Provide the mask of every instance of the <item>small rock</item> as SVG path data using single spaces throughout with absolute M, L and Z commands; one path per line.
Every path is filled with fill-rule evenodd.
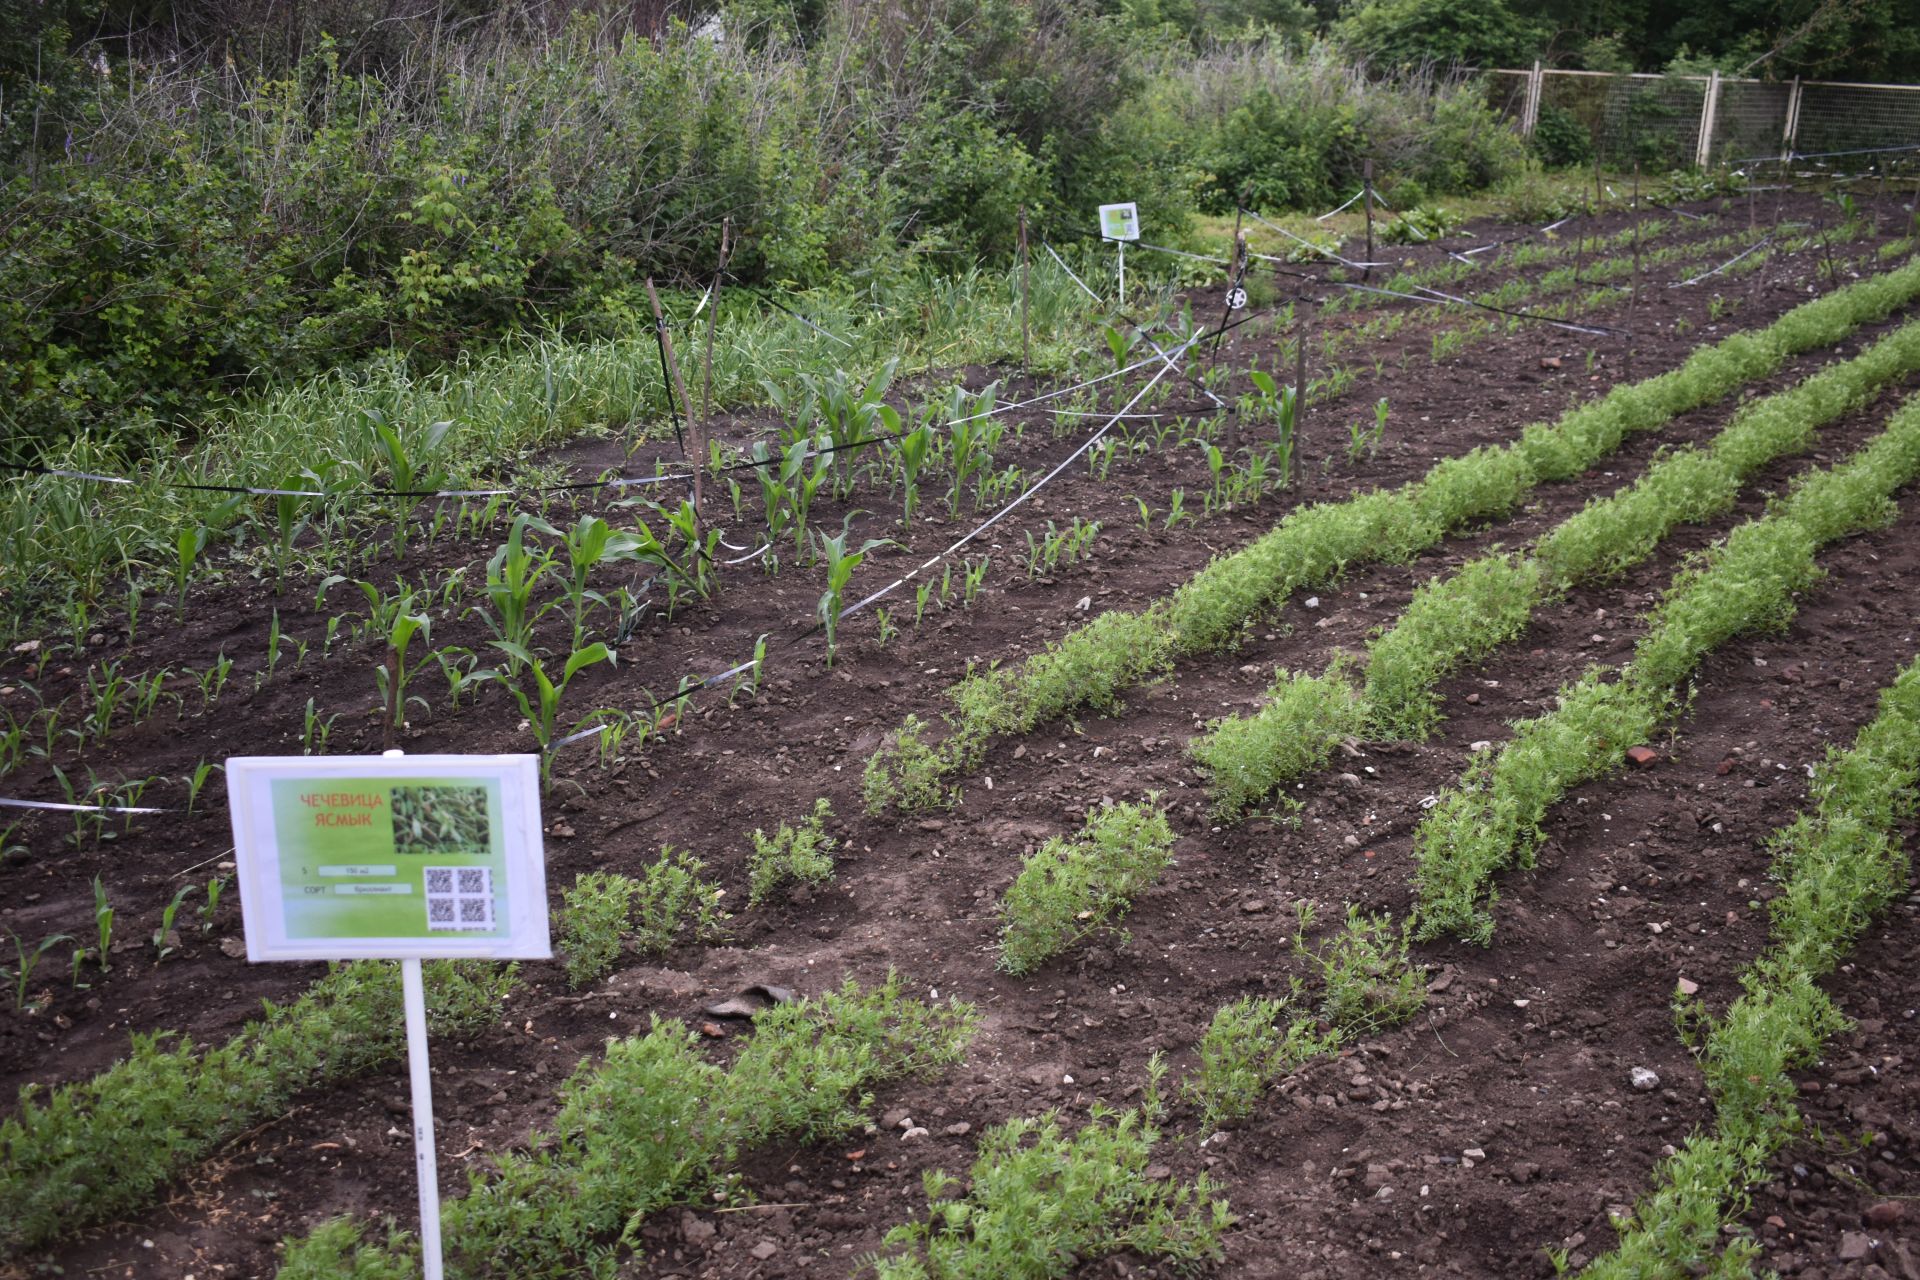
M 1172 1176 L 1172 1170 L 1169 1165 L 1155 1163 L 1147 1166 L 1143 1171 L 1143 1178 L 1152 1181 L 1163 1181 Z
M 230 958 L 244 958 L 247 954 L 247 948 L 244 939 L 236 937 L 221 938 L 219 945 L 222 954 Z
M 1317 609 L 1320 605 L 1320 599 L 1316 596 L 1310 596 L 1303 602 L 1305 607 L 1309 609 Z
M 1626 756 L 1629 762 L 1638 767 L 1649 767 L 1660 759 L 1658 752 L 1650 747 L 1642 745 L 1638 745 L 1627 749 Z
M 779 1252 L 779 1246 L 771 1241 L 763 1240 L 757 1244 L 750 1250 L 751 1254 L 755 1259 L 763 1261 L 769 1260 Z
M 41 647 L 42 642 L 36 639 L 23 641 L 13 646 L 12 652 L 19 654 L 26 654 L 38 652 Z
M 1479 1147 L 1472 1147 L 1463 1150 L 1462 1155 L 1464 1159 L 1469 1159 L 1481 1161 L 1486 1159 L 1486 1154 L 1483 1148 Z
M 1258 898 L 1251 898 L 1243 902 L 1241 906 L 1242 912 L 1248 914 L 1257 914 L 1263 912 L 1267 905 L 1264 899 Z
M 553 823 L 549 833 L 556 837 L 565 838 L 573 837 L 576 833 L 573 827 L 564 821 Z
M 1648 1068 L 1637 1066 L 1631 1069 L 1630 1077 L 1632 1086 L 1636 1091 L 1649 1092 L 1659 1087 L 1660 1079 L 1656 1072 Z
M 1563 365 L 1563 361 L 1561 357 L 1554 356 L 1540 358 L 1540 367 L 1544 369 L 1560 369 Z
M 1488 740 L 1477 740 L 1469 744 L 1470 751 L 1477 753 L 1481 753 L 1491 750 L 1493 744 Z
M 1680 995 L 1691 996 L 1697 994 L 1700 988 L 1698 983 L 1683 976 L 1677 980 L 1676 988 Z
M 1523 1185 L 1532 1182 L 1540 1173 L 1540 1165 L 1530 1162 L 1519 1162 L 1512 1167 L 1510 1175 L 1513 1182 Z
M 910 1112 L 904 1108 L 895 1108 L 882 1113 L 882 1127 L 889 1129 L 910 1127 Z
M 1080 600 L 1076 602 L 1076 610 L 1083 613 L 1090 611 L 1092 600 L 1092 596 L 1083 596 Z
M 1904 1205 L 1896 1201 L 1887 1201 L 1874 1204 L 1865 1212 L 1865 1222 L 1872 1227 L 1884 1229 L 1896 1226 L 1902 1222 L 1904 1217 Z
M 929 1132 L 925 1127 L 915 1126 L 906 1129 L 903 1133 L 901 1138 L 902 1142 L 915 1141 L 928 1136 Z
M 724 1038 L 726 1033 L 723 1027 L 713 1021 L 701 1022 L 699 1029 L 701 1034 L 709 1038 Z
M 1468 693 L 1465 697 L 1465 702 L 1469 705 L 1478 705 L 1482 699 L 1478 693 Z
M 710 1240 L 717 1234 L 717 1228 L 711 1223 L 690 1212 L 682 1214 L 680 1226 L 683 1238 L 689 1244 L 700 1245 Z
M 1872 1241 L 1862 1232 L 1843 1232 L 1837 1255 L 1840 1261 L 1855 1261 L 1867 1257 L 1872 1250 Z
M 945 820 L 935 819 L 925 819 L 917 822 L 917 829 L 926 832 L 938 832 L 944 830 L 946 825 Z
M 966 1122 L 958 1122 L 946 1127 L 942 1132 L 948 1137 L 962 1137 L 969 1133 L 972 1126 Z

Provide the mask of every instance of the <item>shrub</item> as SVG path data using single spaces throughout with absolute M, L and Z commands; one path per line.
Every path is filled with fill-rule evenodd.
M 771 839 L 758 828 L 751 835 L 753 848 L 748 860 L 750 885 L 749 906 L 758 906 L 780 889 L 791 884 L 817 885 L 831 879 L 834 867 L 832 856 L 836 841 L 824 833 L 824 822 L 833 815 L 829 801 L 821 797 L 798 830 L 782 822 Z
M 1281 782 L 1323 764 L 1341 740 L 1365 728 L 1365 711 L 1341 664 L 1337 664 L 1321 677 L 1279 671 L 1262 709 L 1252 717 L 1229 717 L 1211 722 L 1206 733 L 1192 740 L 1188 751 L 1206 775 L 1215 817 L 1236 821 Z
M 561 945 L 566 963 L 569 985 L 576 989 L 599 979 L 611 970 L 619 955 L 638 882 L 619 873 L 593 872 L 580 875 L 565 895 L 561 916 L 562 932 Z

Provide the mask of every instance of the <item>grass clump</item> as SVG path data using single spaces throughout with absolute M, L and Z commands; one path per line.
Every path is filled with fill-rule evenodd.
M 1172 860 L 1173 833 L 1155 795 L 1142 802 L 1107 805 L 1089 816 L 1078 839 L 1054 837 L 1028 858 L 999 906 L 1003 922 L 999 968 L 1016 976 L 1025 975 L 1129 911 L 1134 897 L 1153 883 Z
M 1185 1081 L 1184 1092 L 1202 1111 L 1202 1125 L 1207 1129 L 1247 1117 L 1270 1085 L 1313 1059 L 1336 1049 L 1341 1039 L 1336 1031 L 1320 1031 L 1318 1017 L 1296 1013 L 1298 990 L 1290 1000 L 1248 996 L 1218 1009 L 1198 1048 L 1198 1070 Z
M 1802 1128 L 1791 1070 L 1816 1060 L 1826 1040 L 1849 1025 L 1815 981 L 1839 965 L 1875 916 L 1905 889 L 1909 869 L 1898 825 L 1914 815 L 1920 780 L 1920 660 L 1915 660 L 1883 692 L 1877 714 L 1846 750 L 1830 748 L 1810 787 L 1812 803 L 1772 838 L 1773 875 L 1782 888 L 1772 904 L 1772 945 L 1741 978 L 1742 993 L 1718 1021 L 1682 1003 L 1683 1025 L 1705 1025 L 1693 1042 L 1715 1105 L 1714 1128 L 1694 1135 L 1655 1171 L 1655 1186 L 1635 1207 L 1614 1251 L 1594 1263 L 1587 1273 L 1602 1280 L 1694 1272 L 1715 1262 L 1725 1224 L 1747 1211 L 1750 1186 L 1766 1176 L 1771 1159 Z M 1724 1274 L 1743 1274 L 1758 1254 L 1750 1240 L 1736 1238 L 1719 1258 Z
M 401 988 L 395 967 L 379 961 L 337 967 L 291 1005 L 273 1006 L 224 1045 L 205 1050 L 165 1033 L 134 1036 L 129 1056 L 92 1078 L 46 1092 L 30 1085 L 21 1090 L 17 1112 L 0 1125 L 0 1256 L 35 1248 L 73 1230 L 135 1210 L 188 1167 L 264 1119 L 280 1114 L 301 1091 L 396 1060 L 404 1048 Z M 425 966 L 430 1016 L 438 1033 L 467 1031 L 490 1023 L 514 981 L 514 970 L 441 962 Z
M 838 843 L 824 832 L 824 822 L 834 814 L 828 799 L 819 798 L 808 817 L 797 829 L 781 822 L 774 837 L 768 838 L 760 828 L 751 835 L 753 849 L 748 860 L 750 884 L 749 907 L 757 906 L 780 890 L 794 884 L 817 885 L 830 881 L 834 868 L 832 853 Z
M 576 989 L 606 975 L 629 940 L 642 954 L 657 955 L 668 951 L 684 933 L 704 942 L 719 936 L 727 916 L 719 907 L 720 886 L 702 878 L 705 863 L 687 852 L 663 846 L 660 858 L 637 879 L 616 872 L 583 873 L 566 893 L 562 913 L 562 950 L 566 957 L 569 984 Z
M 1618 768 L 1627 748 L 1646 739 L 1679 710 L 1677 692 L 1707 654 L 1739 634 L 1784 625 L 1795 614 L 1795 595 L 1818 579 L 1817 551 L 1835 539 L 1885 523 L 1895 513 L 1891 494 L 1920 475 L 1920 398 L 1911 398 L 1896 411 L 1881 434 L 1841 465 L 1806 476 L 1764 516 L 1741 526 L 1675 578 L 1629 663 L 1611 680 L 1594 671 L 1563 693 L 1557 710 L 1517 724 L 1515 736 L 1495 756 L 1477 762 L 1415 829 L 1417 936 L 1427 940 L 1447 933 L 1486 944 L 1493 934 L 1491 877 L 1510 862 L 1528 866 L 1548 810 L 1569 788 Z
M 1206 733 L 1191 742 L 1188 752 L 1208 777 L 1207 784 L 1215 817 L 1234 822 L 1261 801 L 1281 779 L 1303 773 L 1326 762 L 1341 741 L 1366 727 L 1362 701 L 1338 662 L 1322 677 L 1279 671 L 1264 706 L 1252 717 L 1228 717 L 1211 722 Z
M 978 1018 L 971 1007 L 957 1002 L 933 1006 L 905 996 L 896 974 L 867 991 L 850 979 L 839 992 L 768 1009 L 755 1018 L 754 1035 L 728 1070 L 703 1059 L 699 1037 L 682 1024 L 655 1019 L 647 1034 L 611 1042 L 603 1059 L 582 1065 L 562 1089 L 562 1107 L 549 1129 L 531 1134 L 525 1149 L 500 1156 L 492 1173 L 472 1172 L 468 1194 L 442 1209 L 449 1276 L 511 1275 L 516 1280 L 559 1280 L 584 1275 L 610 1275 L 621 1245 L 629 1245 L 647 1214 L 690 1199 L 720 1178 L 743 1150 L 772 1140 L 814 1140 L 860 1128 L 870 1088 L 888 1080 L 933 1073 L 962 1059 Z M 402 1256 L 414 1243 L 403 1235 L 367 1249 Z
M 1220 1238 L 1233 1219 L 1204 1173 L 1189 1184 L 1149 1177 L 1147 1170 L 1160 1134 L 1156 1126 L 1163 1114 L 1156 1087 L 1166 1067 L 1155 1057 L 1147 1100 L 1139 1108 L 1119 1112 L 1096 1102 L 1089 1122 L 1069 1137 L 1056 1113 L 1011 1120 L 984 1133 L 963 1195 L 953 1195 L 960 1181 L 937 1169 L 924 1175 L 928 1217 L 890 1229 L 884 1244 L 905 1252 L 867 1259 L 878 1280 L 1049 1280 L 1071 1274 L 1084 1262 L 1129 1250 L 1183 1268 L 1222 1257 Z

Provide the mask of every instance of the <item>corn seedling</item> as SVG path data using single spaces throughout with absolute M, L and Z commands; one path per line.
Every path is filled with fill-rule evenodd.
M 96 875 L 91 882 L 95 904 L 94 913 L 97 942 L 97 960 L 101 971 L 105 972 L 111 969 L 109 958 L 115 912 L 109 901 L 108 896 L 100 877 Z
M 202 917 L 201 930 L 204 934 L 212 931 L 220 900 L 231 879 L 225 876 L 217 876 L 210 879 L 205 886 L 205 904 L 199 909 Z
M 1163 531 L 1170 531 L 1178 525 L 1182 519 L 1189 518 L 1184 510 L 1184 488 L 1175 488 L 1170 495 L 1170 505 L 1164 522 L 1162 526 Z
M 807 819 L 796 829 L 782 822 L 771 839 L 759 828 L 751 834 L 752 850 L 748 859 L 749 881 L 749 907 L 756 907 L 780 890 L 792 884 L 819 885 L 831 879 L 834 867 L 832 854 L 838 843 L 824 832 L 824 823 L 834 815 L 828 799 L 817 800 Z
M 9 930 L 8 934 L 15 947 L 17 959 L 15 969 L 12 975 L 15 987 L 15 1010 L 19 1011 L 25 1008 L 27 1001 L 27 992 L 33 973 L 46 951 L 63 942 L 74 941 L 69 935 L 58 934 L 42 939 L 35 948 L 29 951 L 21 937 Z
M 388 425 L 383 414 L 377 409 L 365 409 L 373 434 L 373 449 L 386 468 L 390 488 L 394 491 L 394 555 L 403 558 L 407 550 L 409 526 L 413 513 L 421 502 L 446 485 L 445 472 L 427 468 L 454 424 L 450 421 L 434 422 L 421 429 L 410 447 L 400 431 Z
M 176 893 L 171 900 L 163 909 L 160 925 L 153 933 L 150 940 L 157 953 L 156 960 L 163 960 L 177 948 L 178 937 L 174 929 L 174 922 L 181 904 L 194 892 L 194 885 L 184 885 Z
M 876 640 L 879 647 L 884 650 L 897 633 L 899 631 L 892 621 L 888 610 L 884 607 L 878 607 L 874 610 L 876 625 Z
M 536 518 L 523 512 L 515 518 L 506 540 L 488 561 L 484 593 L 490 606 L 476 608 L 509 658 L 509 675 L 518 676 L 521 655 L 532 652 L 534 625 L 554 605 L 535 606 L 533 596 L 542 578 L 555 567 L 552 552 L 526 546 L 528 529 L 537 527 Z
M 392 749 L 395 732 L 404 725 L 409 703 L 407 689 L 425 660 L 410 667 L 407 661 L 408 652 L 416 635 L 424 645 L 431 640 L 431 617 L 423 612 L 411 612 L 416 600 L 412 590 L 398 585 L 394 595 L 388 596 L 370 582 L 359 582 L 368 603 L 370 621 L 377 636 L 384 641 L 384 653 L 374 669 L 375 681 L 382 701 L 385 749 Z M 426 707 L 424 700 L 415 697 L 412 701 Z
M 1376 456 L 1384 437 L 1389 415 L 1389 401 L 1382 397 L 1374 406 L 1374 422 L 1371 427 L 1361 424 L 1352 424 L 1349 428 L 1350 437 L 1346 452 L 1349 463 L 1357 463 L 1363 454 L 1369 458 Z
M 991 563 L 991 559 L 984 556 L 977 565 L 970 559 L 965 561 L 963 569 L 963 608 L 970 608 L 982 587 Z
M 885 539 L 869 539 L 856 550 L 848 551 L 846 542 L 852 514 L 841 532 L 833 537 L 817 535 L 819 554 L 826 559 L 827 587 L 820 598 L 816 613 L 825 630 L 828 668 L 832 666 L 837 650 L 838 626 L 842 615 L 844 593 L 852 575 L 868 554 L 877 547 L 896 545 Z
M 930 580 L 917 585 L 915 592 L 915 610 L 913 624 L 916 634 L 922 622 L 933 591 L 933 584 Z
M 902 479 L 903 499 L 902 526 L 909 526 L 917 510 L 919 497 L 919 478 L 928 458 L 934 434 L 929 425 L 922 424 L 917 429 L 894 442 L 894 457 L 899 466 Z
M 478 671 L 471 676 L 471 680 L 494 680 L 504 685 L 524 716 L 541 750 L 543 779 L 550 779 L 552 760 L 551 748 L 557 733 L 561 699 L 572 679 L 586 667 L 603 662 L 612 665 L 616 662 L 615 652 L 597 641 L 569 654 L 557 681 L 550 675 L 543 660 L 523 650 L 515 653 L 502 642 L 495 642 L 511 659 L 516 658 L 533 685 L 530 691 L 512 677 L 493 670 Z
M 302 735 L 302 752 L 306 755 L 325 755 L 332 727 L 337 715 L 329 716 L 322 720 L 317 712 L 315 699 L 310 697 L 304 707 Z

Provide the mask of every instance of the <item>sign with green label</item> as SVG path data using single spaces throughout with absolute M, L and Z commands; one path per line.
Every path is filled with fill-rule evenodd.
M 1134 241 L 1140 239 L 1140 232 L 1136 204 L 1131 202 L 1098 206 L 1098 213 L 1102 238 L 1109 241 Z
M 226 762 L 238 874 L 249 960 L 487 957 L 546 958 L 550 955 L 537 760 L 531 755 L 290 758 L 236 758 Z

